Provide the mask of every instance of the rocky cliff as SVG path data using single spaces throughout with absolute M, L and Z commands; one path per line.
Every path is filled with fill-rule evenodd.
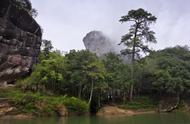
M 13 82 L 20 77 L 24 76 L 29 73 L 31 69 L 33 64 L 37 62 L 37 58 L 40 51 L 41 41 L 41 35 L 42 37 L 41 29 L 37 22 L 32 18 L 28 11 L 21 7 L 20 7 L 13 2 L 16 0 L 0 0 L 0 84 L 1 84 L 5 82 L 9 83 Z
M 83 41 L 86 48 L 87 49 L 92 52 L 97 54 L 99 56 L 106 54 L 106 53 L 115 51 L 115 50 L 110 39 L 104 34 L 100 31 L 92 31 L 90 32 L 84 37 Z
M 125 56 L 120 54 L 120 52 L 123 48 L 123 46 L 119 46 L 117 42 L 112 41 L 111 38 L 110 38 L 100 31 L 92 31 L 88 33 L 87 34 L 83 39 L 84 44 L 87 50 L 88 50 L 93 53 L 96 53 L 97 56 L 101 56 L 107 53 L 112 52 L 118 54 L 120 56 L 124 63 L 129 63 L 129 56 Z

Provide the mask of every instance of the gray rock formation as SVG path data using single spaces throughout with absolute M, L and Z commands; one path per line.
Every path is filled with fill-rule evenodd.
M 26 10 L 14 4 L 13 0 L 1 0 L 0 3 L 0 84 L 3 82 L 13 82 L 18 78 L 24 76 L 29 73 L 31 69 L 33 64 L 37 62 L 37 58 L 40 51 L 41 41 L 41 37 L 42 35 L 40 26 L 37 23 Z
M 107 53 L 112 52 L 120 55 L 121 59 L 126 63 L 129 63 L 129 57 L 127 56 L 121 55 L 120 52 L 123 48 L 123 46 L 120 46 L 116 44 L 118 43 L 111 40 L 111 39 L 100 31 L 92 31 L 88 33 L 83 39 L 84 44 L 86 49 L 93 53 L 96 53 L 97 56 L 101 56 Z
M 89 51 L 97 54 L 97 56 L 101 56 L 109 52 L 111 52 L 115 51 L 111 41 L 109 38 L 100 31 L 92 31 L 86 35 L 83 40 L 85 46 Z

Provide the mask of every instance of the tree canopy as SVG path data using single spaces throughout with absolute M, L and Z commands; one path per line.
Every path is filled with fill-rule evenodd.
M 126 16 L 122 16 L 120 20 L 119 21 L 123 23 L 124 22 L 132 22 L 132 24 L 129 29 L 129 32 L 123 36 L 122 36 L 120 45 L 121 44 L 123 44 L 127 47 L 121 51 L 121 54 L 127 55 L 131 57 L 131 62 L 132 64 L 131 69 L 132 67 L 131 75 L 132 81 L 130 90 L 130 100 L 134 99 L 133 98 L 133 86 L 135 78 L 134 71 L 134 64 L 136 59 L 140 59 L 140 53 L 144 52 L 146 55 L 146 53 L 151 51 L 146 44 L 147 43 L 149 42 L 156 43 L 156 39 L 152 30 L 151 31 L 149 25 L 156 21 L 157 18 L 150 13 L 141 8 L 140 9 L 134 10 L 129 11 L 127 15 Z
M 36 9 L 32 7 L 32 4 L 30 0 L 11 0 L 11 2 L 12 2 L 16 5 L 26 10 L 27 12 L 28 10 L 28 12 L 31 16 L 35 18 L 36 16 L 37 18 L 38 13 Z

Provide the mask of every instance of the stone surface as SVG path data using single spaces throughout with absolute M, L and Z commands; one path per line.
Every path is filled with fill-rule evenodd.
M 110 39 L 104 34 L 100 31 L 92 31 L 90 32 L 84 37 L 83 41 L 86 48 L 87 49 L 91 52 L 95 53 L 99 56 L 101 56 L 109 52 L 113 52 L 113 51 L 115 52 L 114 48 Z
M 103 107 L 98 111 L 96 115 L 98 116 L 111 117 L 126 116 L 141 115 L 148 114 L 152 114 L 156 113 L 156 112 L 152 110 L 153 111 L 149 110 L 135 110 L 123 109 L 116 106 L 105 106 Z
M 68 112 L 67 108 L 63 105 L 61 105 L 57 107 L 56 110 L 56 111 L 60 117 L 64 117 L 68 116 Z
M 4 83 L 5 82 L 11 83 L 13 82 L 20 77 L 27 75 L 30 71 L 32 67 L 33 64 L 37 62 L 37 58 L 40 51 L 41 41 L 41 37 L 42 35 L 40 26 L 38 24 L 25 9 L 23 9 L 17 6 L 12 2 L 14 0 L 1 0 L 0 3 L 0 84 Z
M 97 112 L 98 117 L 99 116 L 130 116 L 135 114 L 133 111 L 122 109 L 115 106 L 106 106 L 102 108 Z
M 8 113 L 14 110 L 15 108 L 11 106 L 7 100 L 4 100 L 0 99 L 0 117 L 3 116 L 4 116 Z
M 123 61 L 125 63 L 129 63 L 129 56 L 126 55 L 126 56 L 120 54 L 120 51 L 125 48 L 123 46 L 118 46 L 119 41 L 117 42 L 110 39 L 112 38 L 110 38 L 100 31 L 92 31 L 88 33 L 83 39 L 84 44 L 86 49 L 93 53 L 96 53 L 97 56 L 101 56 L 107 53 L 112 52 L 118 54 Z

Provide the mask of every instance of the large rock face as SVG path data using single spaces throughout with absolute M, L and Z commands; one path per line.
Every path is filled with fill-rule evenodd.
M 41 42 L 41 37 L 42 35 L 40 26 L 37 23 L 26 10 L 19 7 L 12 3 L 12 0 L 0 0 L 0 84 L 2 84 L 2 82 L 14 82 L 16 79 L 29 73 L 31 69 L 33 64 L 37 62 L 37 58 L 40 50 Z
M 101 32 L 99 31 L 93 31 L 89 33 L 84 37 L 83 41 L 86 48 L 87 49 L 92 52 L 95 53 L 99 56 L 106 54 L 106 53 L 115 51 L 111 41 L 108 37 Z
M 84 44 L 87 50 L 88 50 L 93 53 L 96 53 L 97 56 L 102 56 L 106 54 L 107 53 L 111 52 L 119 55 L 121 59 L 122 59 L 124 63 L 128 63 L 130 62 L 129 60 L 129 56 L 125 56 L 120 54 L 120 52 L 123 48 L 123 46 L 119 46 L 117 43 L 117 42 L 112 41 L 111 38 L 110 38 L 104 34 L 100 31 L 92 31 L 88 33 L 83 39 Z

